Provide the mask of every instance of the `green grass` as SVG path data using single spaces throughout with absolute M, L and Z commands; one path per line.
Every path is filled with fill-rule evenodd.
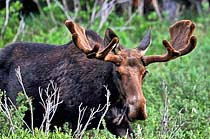
M 149 73 L 146 77 L 143 87 L 144 95 L 147 100 L 147 105 L 148 117 L 146 121 L 136 121 L 133 126 L 139 138 L 151 139 L 158 138 L 169 138 L 171 134 L 175 138 L 188 138 L 192 139 L 209 138 L 210 134 L 210 82 L 210 16 L 207 12 L 204 16 L 198 17 L 190 17 L 186 16 L 179 19 L 192 19 L 197 25 L 195 34 L 198 39 L 197 48 L 192 53 L 167 63 L 160 63 L 149 65 L 148 68 Z M 140 39 L 151 25 L 153 29 L 152 36 L 153 43 L 146 55 L 159 54 L 163 53 L 164 51 L 161 40 L 169 38 L 168 28 L 171 23 L 164 21 L 147 21 L 142 17 L 136 15 L 128 26 L 132 27 L 132 29 L 121 31 L 117 29 L 114 31 L 119 35 L 120 43 L 128 47 L 133 48 L 137 46 Z M 64 44 L 71 40 L 70 35 L 64 25 L 58 25 L 56 26 L 52 23 L 50 18 L 37 15 L 34 18 L 28 17 L 25 20 L 26 23 L 25 32 L 19 36 L 18 40 L 55 44 Z M 46 136 L 45 134 L 36 130 L 34 136 L 28 130 L 20 128 L 17 133 L 13 135 L 1 132 L 0 138 L 49 138 L 72 138 L 72 135 L 68 128 L 66 132 L 62 132 L 58 129 Z M 13 26 L 18 23 L 17 15 L 12 15 L 12 18 L 9 23 L 4 37 L 0 43 L 2 49 L 6 44 L 10 43 L 14 36 L 18 26 Z M 118 18 L 115 14 L 111 14 L 103 28 L 98 32 L 102 37 L 107 26 L 116 29 L 124 26 L 128 18 L 127 16 Z M 116 138 L 105 129 L 98 133 L 94 130 L 88 131 L 84 137 L 86 139 L 90 134 L 97 138 Z M 168 111 L 169 121 L 167 125 L 161 124 L 164 114 L 166 114 L 164 102 L 169 100 Z M 61 13 L 55 16 L 59 23 L 65 22 L 65 16 Z M 84 22 L 80 21 L 83 26 L 87 26 L 88 17 L 86 17 L 84 12 L 81 12 L 81 17 L 84 17 Z M 89 27 L 90 29 L 97 30 L 99 19 L 96 19 L 93 25 Z M 3 18 L 4 12 L 1 11 L 0 15 L 0 25 L 3 25 Z M 7 127 L 8 123 L 0 120 Z M 54 11 L 62 12 L 54 7 Z M 45 9 L 45 14 L 48 14 L 48 9 Z M 165 130 L 165 134 L 161 133 Z M 138 129 L 140 125 L 141 130 Z M 1 113 L 0 116 L 4 117 Z M 63 16 L 57 16 L 61 14 Z

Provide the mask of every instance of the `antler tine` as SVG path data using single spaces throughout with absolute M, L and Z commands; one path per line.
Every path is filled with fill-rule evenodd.
M 70 20 L 66 20 L 65 23 L 65 24 L 69 30 L 71 32 L 73 41 L 78 48 L 84 53 L 86 54 L 88 58 L 94 58 L 102 60 L 109 61 L 114 63 L 118 63 L 119 62 L 115 60 L 120 58 L 115 58 L 118 56 L 113 56 L 113 55 L 109 53 L 116 47 L 119 42 L 118 38 L 116 37 L 112 38 L 110 42 L 104 49 L 99 52 L 100 46 L 99 44 L 95 44 L 93 47 L 93 48 L 90 46 L 89 42 L 85 33 L 85 29 L 77 24 Z
M 194 36 L 192 36 L 193 33 L 195 29 L 195 24 L 189 20 L 181 20 L 170 27 L 169 30 L 171 38 L 170 42 L 166 40 L 163 40 L 163 44 L 167 51 L 167 53 L 163 55 L 145 56 L 142 57 L 143 63 L 144 61 L 145 66 L 149 65 L 150 63 L 159 62 L 165 62 L 176 58 L 187 54 L 191 52 L 195 47 L 197 42 L 197 38 Z
M 102 59 L 106 58 L 104 57 L 115 48 L 119 42 L 119 41 L 117 37 L 114 37 L 111 41 L 107 46 L 108 47 L 104 48 L 104 51 L 103 49 L 100 53 L 99 51 L 96 55 L 96 58 Z
M 87 54 L 93 51 L 94 50 L 96 50 L 98 49 L 94 47 L 93 49 L 91 47 L 89 43 L 85 34 L 85 29 L 82 27 L 81 27 L 77 24 L 70 20 L 66 20 L 65 23 L 65 24 L 69 30 L 71 32 L 73 41 L 77 47 L 81 50 L 86 54 Z

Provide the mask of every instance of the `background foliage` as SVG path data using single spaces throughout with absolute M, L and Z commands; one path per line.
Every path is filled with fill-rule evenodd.
M 145 121 L 137 121 L 132 124 L 139 138 L 184 138 L 188 139 L 209 138 L 210 134 L 210 86 L 210 37 L 210 15 L 207 3 L 203 3 L 204 11 L 202 16 L 193 16 L 186 14 L 178 18 L 181 19 L 188 19 L 192 20 L 197 24 L 197 28 L 195 34 L 198 38 L 197 48 L 193 52 L 188 55 L 167 63 L 162 63 L 154 64 L 148 67 L 149 73 L 146 78 L 143 86 L 144 94 L 147 100 L 148 119 Z M 134 48 L 138 45 L 139 41 L 151 25 L 152 27 L 152 44 L 147 54 L 160 54 L 164 52 L 161 40 L 169 38 L 168 28 L 172 23 L 164 19 L 160 23 L 155 12 L 151 12 L 146 18 L 134 12 L 132 18 L 126 14 L 119 16 L 113 11 L 108 17 L 103 27 L 99 30 L 100 18 L 96 18 L 93 23 L 89 23 L 91 16 L 91 7 L 94 3 L 90 3 L 87 11 L 79 11 L 75 20 L 83 26 L 98 32 L 102 37 L 107 27 L 112 28 L 118 35 L 120 39 L 120 43 L 129 48 Z M 24 17 L 24 28 L 17 37 L 17 41 L 25 41 L 55 44 L 61 44 L 68 43 L 71 39 L 70 35 L 63 23 L 67 18 L 62 9 L 54 2 L 48 7 L 43 7 L 43 14 L 33 14 Z M 29 130 L 22 128 L 22 122 L 19 118 L 24 116 L 27 106 L 24 101 L 24 97 L 20 95 L 17 102 L 23 102 L 18 105 L 18 110 L 13 110 L 14 124 L 19 128 L 15 134 L 11 134 L 8 122 L 0 110 L 0 138 L 72 138 L 71 130 L 64 126 L 61 133 L 61 128 L 56 127 L 55 131 L 51 132 L 47 135 L 35 129 L 34 136 Z M 20 2 L 11 3 L 10 9 L 10 18 L 5 32 L 0 40 L 0 47 L 3 48 L 8 44 L 12 42 L 17 34 L 21 18 L 19 14 L 19 10 L 22 6 Z M 116 138 L 105 129 L 98 133 L 95 130 L 87 131 L 84 137 L 85 139 L 90 137 L 95 138 Z M 6 9 L 0 10 L 0 30 L 2 29 L 5 19 Z M 50 17 L 50 12 L 52 12 L 57 23 L 54 23 Z M 71 12 L 68 15 L 72 16 L 75 14 Z

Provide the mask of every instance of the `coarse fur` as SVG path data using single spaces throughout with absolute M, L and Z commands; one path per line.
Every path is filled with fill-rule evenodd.
M 119 93 L 116 87 L 116 82 L 114 78 L 113 68 L 114 64 L 94 59 L 89 59 L 75 46 L 73 42 L 60 46 L 36 43 L 24 43 L 20 42 L 8 45 L 8 46 L 0 51 L 0 89 L 5 90 L 7 95 L 14 103 L 18 92 L 22 91 L 22 88 L 15 74 L 15 69 L 20 66 L 24 86 L 28 96 L 33 98 L 33 106 L 35 107 L 34 114 L 34 124 L 37 128 L 41 125 L 43 113 L 44 111 L 40 103 L 40 99 L 38 89 L 40 87 L 44 89 L 50 82 L 50 80 L 54 81 L 60 89 L 60 97 L 63 102 L 59 107 L 55 116 L 52 122 L 52 126 L 56 125 L 60 126 L 65 122 L 69 122 L 73 130 L 76 130 L 79 107 L 81 103 L 83 107 L 87 106 L 88 107 L 83 123 L 86 121 L 90 113 L 90 108 L 97 107 L 100 103 L 103 107 L 106 103 L 106 90 L 104 85 L 107 85 L 111 93 L 110 99 L 111 103 L 110 109 L 106 115 L 105 119 L 109 130 L 113 133 L 119 135 L 124 134 L 125 136 L 128 128 L 130 133 L 132 132 L 129 122 L 125 115 L 120 125 L 117 125 L 111 121 L 125 113 L 125 107 L 119 99 Z M 102 44 L 103 40 L 93 31 L 87 30 L 86 33 L 90 44 L 98 43 Z M 88 128 L 96 127 L 100 118 L 102 115 L 103 111 L 96 114 L 96 118 L 90 123 L 92 123 Z M 29 111 L 24 119 L 30 124 Z

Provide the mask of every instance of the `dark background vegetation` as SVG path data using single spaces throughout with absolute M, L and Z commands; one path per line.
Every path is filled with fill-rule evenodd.
M 71 19 L 79 23 L 86 28 L 94 30 L 103 37 L 106 28 L 110 27 L 117 33 L 120 39 L 120 43 L 129 48 L 134 48 L 139 45 L 139 41 L 149 28 L 152 25 L 152 43 L 150 48 L 146 55 L 157 54 L 162 54 L 164 51 L 161 40 L 169 38 L 168 27 L 176 21 L 183 19 L 189 19 L 195 22 L 197 26 L 195 33 L 198 39 L 197 47 L 193 52 L 188 55 L 167 63 L 162 63 L 154 64 L 148 67 L 149 73 L 146 78 L 143 86 L 144 94 L 147 100 L 148 119 L 145 121 L 137 121 L 132 123 L 138 138 L 191 138 L 195 139 L 202 138 L 209 138 L 210 134 L 210 76 L 210 18 L 209 1 L 205 0 L 158 0 L 156 4 L 148 0 L 141 1 L 111 0 L 82 1 L 72 0 L 20 0 L 0 0 L 0 48 L 4 48 L 7 44 L 18 41 L 24 41 L 55 44 L 62 44 L 67 43 L 72 39 L 64 24 L 65 19 Z M 0 138 L 73 138 L 71 130 L 64 125 L 63 129 L 57 127 L 54 131 L 46 135 L 45 133 L 36 129 L 34 136 L 29 130 L 22 128 L 23 123 L 21 119 L 28 106 L 21 94 L 18 99 L 19 104 L 17 110 L 13 109 L 11 113 L 16 132 L 12 135 L 9 122 L 1 110 L 0 113 Z M 84 138 L 116 138 L 105 129 L 98 132 L 92 130 L 86 132 Z M 154 7 L 159 6 L 159 13 Z

